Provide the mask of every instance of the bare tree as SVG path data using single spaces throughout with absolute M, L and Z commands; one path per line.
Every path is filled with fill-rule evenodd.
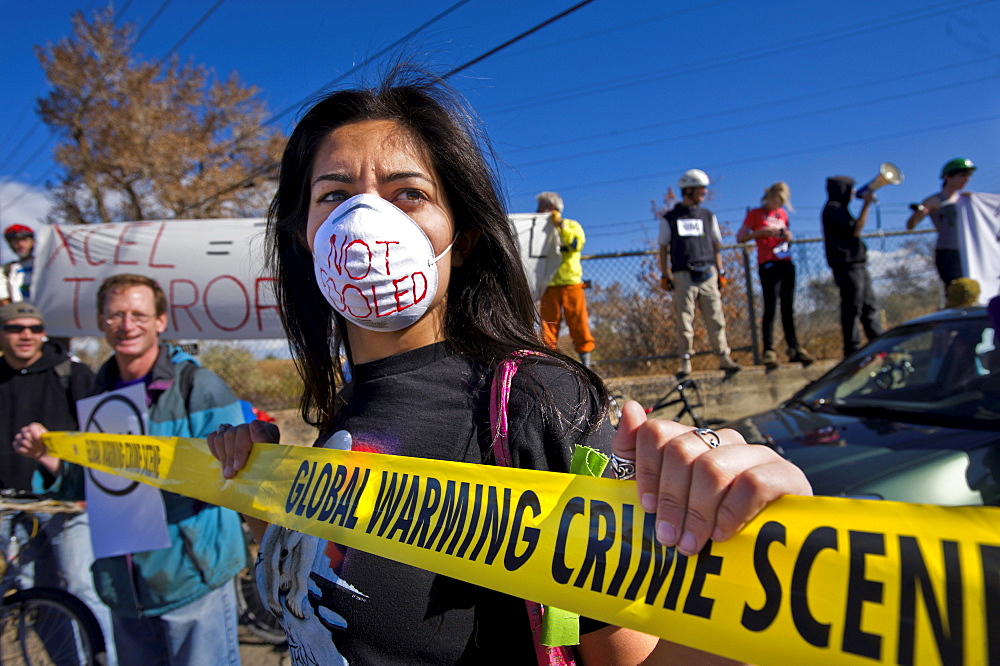
M 134 55 L 135 25 L 115 26 L 111 8 L 95 12 L 89 22 L 80 11 L 72 18 L 72 36 L 35 48 L 52 90 L 38 102 L 38 113 L 59 139 L 54 158 L 62 168 L 55 182 L 48 184 L 57 203 L 51 215 L 53 222 L 81 224 L 146 219 L 239 217 L 263 215 L 269 183 L 284 139 L 276 129 L 263 125 L 268 113 L 256 87 L 244 85 L 235 72 L 222 81 L 210 69 L 173 57 L 166 62 L 144 61 Z

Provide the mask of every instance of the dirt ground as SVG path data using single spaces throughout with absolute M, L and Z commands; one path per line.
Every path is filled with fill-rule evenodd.
M 240 653 L 243 666 L 289 666 L 290 662 L 286 645 L 275 646 L 264 643 L 244 627 L 240 627 Z

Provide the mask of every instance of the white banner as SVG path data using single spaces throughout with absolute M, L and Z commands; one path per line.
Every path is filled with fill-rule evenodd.
M 1000 194 L 972 192 L 960 198 L 958 206 L 959 220 L 959 240 L 964 274 L 978 281 L 981 289 L 980 304 L 984 305 L 994 296 L 1000 294 Z
M 45 315 L 48 334 L 65 337 L 100 335 L 97 327 L 96 292 L 103 279 L 118 273 L 137 273 L 155 279 L 165 291 L 168 302 L 168 325 L 164 337 L 188 339 L 211 339 L 284 338 L 270 279 L 264 275 L 263 251 L 265 222 L 262 218 L 152 221 L 78 226 L 70 225 L 40 226 L 36 236 L 35 266 L 31 299 Z
M 94 225 L 44 225 L 37 230 L 31 301 L 45 314 L 47 333 L 58 337 L 97 336 L 96 290 L 104 279 L 117 273 L 138 273 L 156 280 L 165 291 L 168 302 L 168 325 L 164 337 L 186 339 L 284 339 L 270 278 L 265 274 L 264 251 L 265 219 L 211 219 L 132 222 Z M 510 215 L 534 298 L 538 300 L 560 263 L 557 235 L 546 214 L 531 213 Z
M 549 213 L 524 213 L 508 215 L 517 237 L 530 288 L 534 299 L 538 300 L 555 273 L 561 261 L 561 256 L 558 250 L 558 236 L 554 226 L 549 221 Z

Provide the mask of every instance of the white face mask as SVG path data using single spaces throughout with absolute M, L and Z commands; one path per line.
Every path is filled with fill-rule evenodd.
M 321 292 L 334 309 L 356 325 L 372 331 L 397 331 L 418 322 L 434 299 L 438 282 L 437 262 L 451 250 L 455 240 L 436 257 L 428 236 L 408 215 L 392 204 L 373 194 L 359 194 L 341 203 L 318 228 L 314 237 L 313 255 L 316 280 Z

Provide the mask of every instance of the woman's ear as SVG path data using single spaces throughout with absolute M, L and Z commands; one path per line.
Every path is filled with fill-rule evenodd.
M 480 232 L 477 230 L 467 230 L 459 233 L 452 250 L 452 267 L 459 267 L 463 265 L 466 258 L 470 253 L 480 238 Z

